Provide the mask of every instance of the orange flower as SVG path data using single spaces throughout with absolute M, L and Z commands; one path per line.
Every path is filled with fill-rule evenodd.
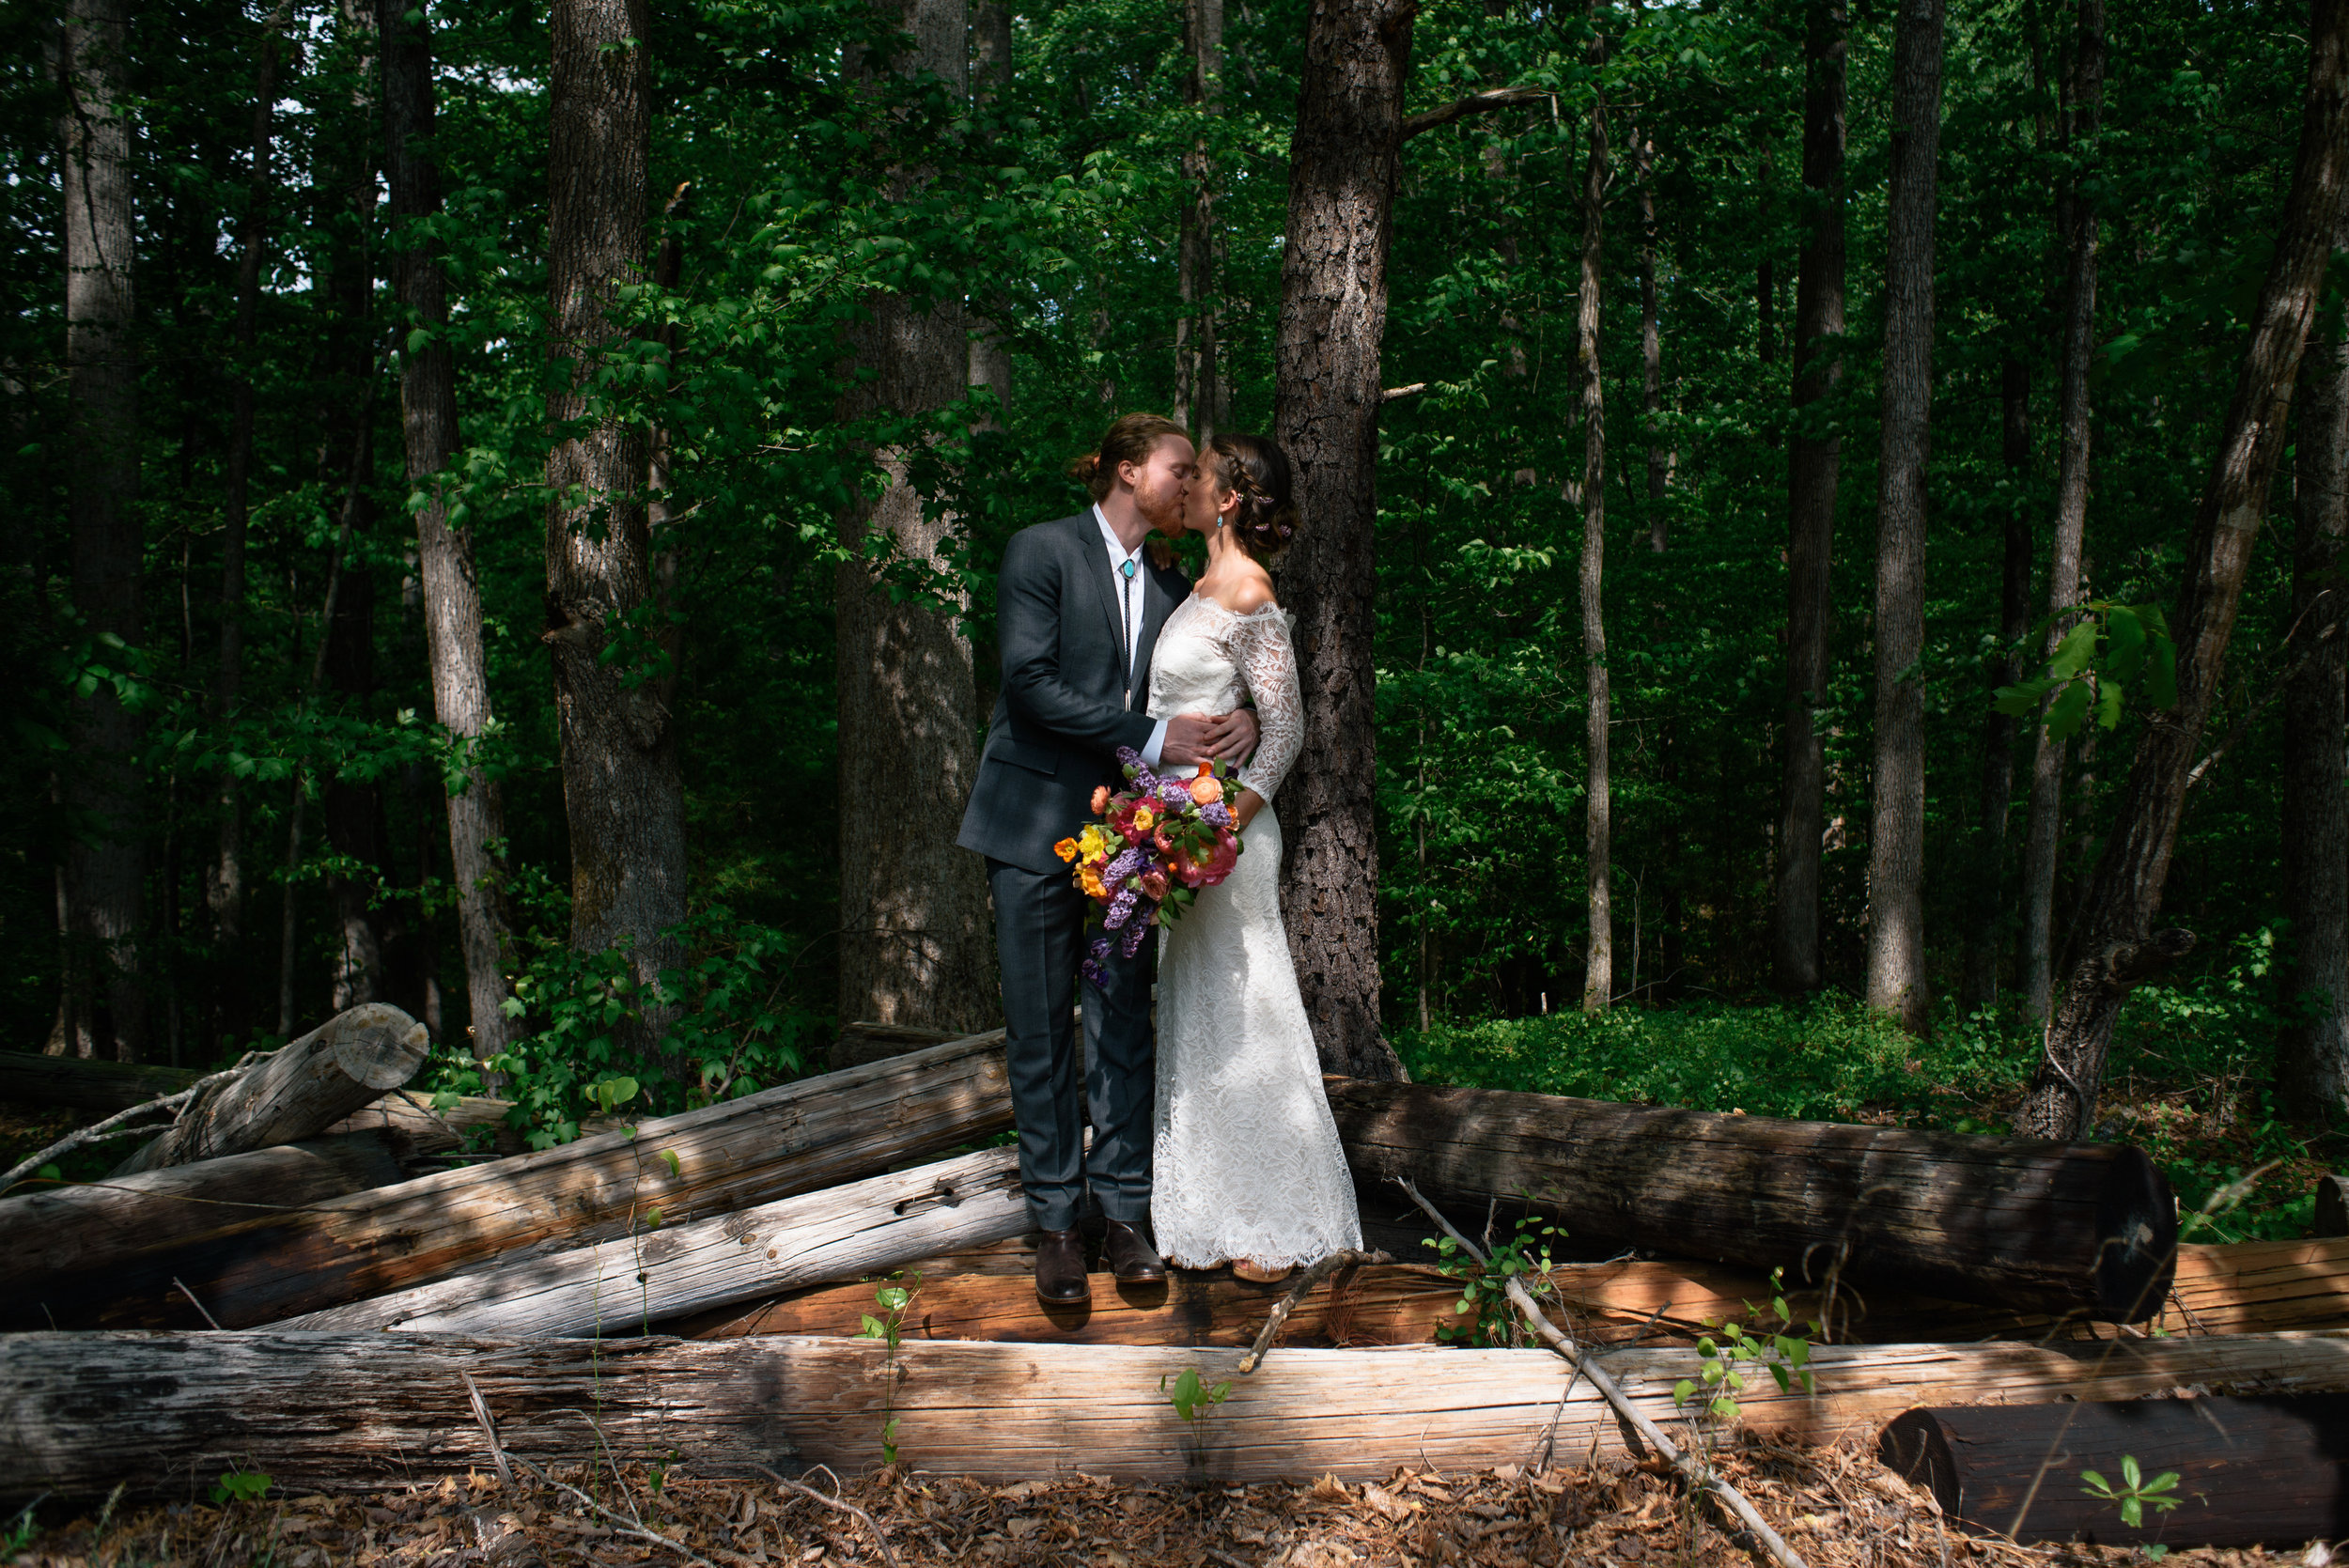
M 1072 862 L 1079 854 L 1079 846 L 1074 838 L 1066 838 L 1053 845 L 1054 853 L 1066 862 Z
M 1106 811 L 1111 798 L 1111 791 L 1107 785 L 1098 785 L 1093 793 L 1090 805 L 1091 812 L 1097 816 Z
M 1204 773 L 1190 781 L 1189 790 L 1193 802 L 1202 806 L 1216 803 L 1224 798 L 1224 790 L 1221 781 L 1211 775 Z

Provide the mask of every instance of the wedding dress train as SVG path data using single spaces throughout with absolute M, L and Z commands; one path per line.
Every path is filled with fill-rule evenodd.
M 1269 1267 L 1306 1264 L 1361 1242 L 1353 1185 L 1321 1084 L 1319 1063 L 1280 913 L 1281 831 L 1270 804 L 1302 741 L 1302 702 L 1286 618 L 1274 604 L 1242 616 L 1195 593 L 1165 621 L 1153 660 L 1149 711 L 1155 719 L 1184 712 L 1225 712 L 1252 694 L 1262 728 L 1258 747 L 1238 780 L 1268 801 L 1244 831 L 1245 848 L 1227 881 L 1203 891 L 1182 918 L 1161 928 L 1157 1007 L 1156 1108 L 1151 1214 L 1157 1246 L 1169 1262 L 1192 1268 L 1240 1259 Z

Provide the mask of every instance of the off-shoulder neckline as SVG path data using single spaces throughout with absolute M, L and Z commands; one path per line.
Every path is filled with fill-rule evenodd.
M 1253 611 L 1242 613 L 1230 609 L 1210 596 L 1194 591 L 1190 598 L 1191 601 L 1210 606 L 1228 617 L 1238 620 L 1247 620 L 1259 618 L 1270 613 L 1283 613 L 1282 608 L 1276 600 L 1269 600 Z

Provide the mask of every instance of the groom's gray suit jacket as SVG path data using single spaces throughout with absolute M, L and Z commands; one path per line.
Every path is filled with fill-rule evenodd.
M 1034 872 L 1066 872 L 1051 845 L 1075 831 L 1089 815 L 1090 794 L 1101 783 L 1123 785 L 1114 753 L 1119 747 L 1144 748 L 1155 726 L 1146 714 L 1150 664 L 1160 628 L 1190 590 L 1180 571 L 1152 566 L 1145 551 L 1133 599 L 1143 628 L 1129 686 L 1121 637 L 1120 586 L 1095 516 L 1088 512 L 1022 530 L 1008 544 L 998 580 L 998 621 L 1003 683 L 957 843 L 988 858 Z

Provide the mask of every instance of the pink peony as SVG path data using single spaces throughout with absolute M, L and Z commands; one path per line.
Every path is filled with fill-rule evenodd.
M 1167 877 L 1163 871 L 1154 868 L 1141 873 L 1140 881 L 1142 889 L 1145 895 L 1154 900 L 1164 899 L 1168 886 Z

